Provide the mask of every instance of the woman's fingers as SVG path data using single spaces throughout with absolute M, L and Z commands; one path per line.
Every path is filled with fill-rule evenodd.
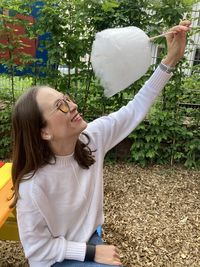
M 189 31 L 191 23 L 189 20 L 183 20 L 185 21 L 181 21 L 180 24 L 175 26 L 168 30 L 168 32 L 172 33 L 171 36 L 173 36 L 173 34 L 176 34 L 180 32 L 185 33 L 188 31 Z
M 189 30 L 189 26 L 188 26 L 179 25 L 175 26 L 168 30 L 170 31 L 167 32 L 172 32 L 170 33 L 175 34 L 181 32 L 187 32 Z
M 188 27 L 191 25 L 191 21 L 187 20 L 182 20 L 184 21 L 180 21 L 179 25 L 182 25 Z
M 180 24 L 175 26 L 168 30 L 167 34 L 166 32 L 166 37 L 168 50 L 167 55 L 163 62 L 167 65 L 172 66 L 172 67 L 176 65 L 183 56 L 184 54 L 186 43 L 186 34 L 189 30 L 190 28 L 191 22 L 187 20 L 183 20 L 185 21 L 181 21 Z
M 111 245 L 97 245 L 96 247 L 95 260 L 96 262 L 106 264 L 112 265 L 116 265 L 121 266 L 122 264 L 120 258 L 119 251 L 115 246 Z
M 122 266 L 122 263 L 117 261 L 115 261 L 114 260 L 113 265 L 119 266 Z

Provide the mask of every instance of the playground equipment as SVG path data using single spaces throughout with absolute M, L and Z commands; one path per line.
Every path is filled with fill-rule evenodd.
M 5 163 L 0 161 L 0 239 L 3 240 L 19 240 L 18 227 L 17 229 L 16 214 L 15 209 L 10 209 L 9 206 L 11 202 L 10 198 L 12 195 L 12 189 L 11 191 L 12 186 L 11 171 L 12 163 Z

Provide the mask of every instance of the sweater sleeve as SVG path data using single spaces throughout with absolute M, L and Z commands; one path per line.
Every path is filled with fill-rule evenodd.
M 53 220 L 56 220 L 50 210 L 48 210 L 47 200 L 43 197 L 37 196 L 37 201 L 33 198 L 31 188 L 33 183 L 29 180 L 20 184 L 20 197 L 17 203 L 17 219 L 20 238 L 25 254 L 26 258 L 29 260 L 30 266 L 50 266 L 56 262 L 61 262 L 65 259 L 71 259 L 79 261 L 84 261 L 86 250 L 86 243 L 82 242 L 77 242 L 66 240 L 64 236 L 59 236 L 53 235 L 49 226 L 50 225 L 54 225 Z M 44 211 L 43 207 L 46 207 Z
M 98 138 L 102 140 L 100 141 L 105 153 L 121 141 L 133 131 L 145 117 L 149 110 L 152 105 L 157 97 L 172 75 L 162 71 L 159 66 L 152 75 L 149 79 L 130 102 L 125 106 L 124 106 L 117 111 L 106 116 L 99 118 L 88 124 L 87 130 L 89 134 L 95 138 L 94 136 L 98 136 Z

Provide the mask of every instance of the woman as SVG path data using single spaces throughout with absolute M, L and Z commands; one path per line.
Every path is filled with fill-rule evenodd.
M 138 93 L 133 100 L 116 112 L 87 124 L 78 112 L 77 106 L 70 98 L 47 86 L 35 87 L 27 91 L 17 102 L 13 111 L 13 162 L 12 175 L 15 188 L 15 198 L 12 206 L 17 206 L 17 215 L 20 238 L 27 258 L 31 267 L 50 266 L 97 266 L 122 266 L 118 249 L 112 245 L 105 245 L 96 232 L 96 228 L 103 223 L 103 162 L 105 153 L 127 136 L 144 118 L 153 102 L 172 75 L 171 70 L 177 64 L 184 53 L 186 41 L 186 34 L 190 25 L 190 21 L 184 21 L 169 30 L 174 32 L 167 36 L 168 53 L 154 73 Z

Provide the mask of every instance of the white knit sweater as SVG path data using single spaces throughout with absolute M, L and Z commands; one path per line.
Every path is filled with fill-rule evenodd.
M 80 261 L 84 261 L 87 242 L 98 225 L 102 225 L 104 221 L 103 212 L 103 162 L 105 153 L 126 137 L 144 118 L 153 102 L 172 75 L 162 72 L 159 66 L 150 79 L 145 84 L 133 100 L 116 112 L 104 117 L 99 118 L 88 124 L 85 132 L 91 137 L 90 146 L 92 150 L 96 149 L 95 155 L 96 163 L 91 166 L 88 170 L 80 168 L 73 155 L 65 156 L 57 156 L 55 165 L 47 165 L 37 171 L 33 178 L 21 183 L 19 188 L 20 198 L 17 203 L 17 216 L 20 238 L 27 258 L 31 267 L 46 267 L 50 266 L 56 262 L 60 262 L 66 259 L 72 259 Z M 81 134 L 81 138 L 85 139 Z

